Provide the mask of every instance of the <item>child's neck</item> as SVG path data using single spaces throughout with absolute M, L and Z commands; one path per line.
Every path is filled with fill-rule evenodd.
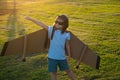
M 55 30 L 61 30 L 62 32 L 62 28 L 55 28 Z

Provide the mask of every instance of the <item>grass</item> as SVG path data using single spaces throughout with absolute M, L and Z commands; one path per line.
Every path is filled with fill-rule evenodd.
M 25 28 L 27 34 L 35 31 L 41 28 L 31 22 L 24 19 L 24 16 L 28 15 L 38 19 L 47 24 L 48 25 L 52 25 L 57 15 L 61 14 L 65 14 L 69 16 L 70 23 L 69 30 L 73 32 L 77 37 L 90 47 L 93 51 L 97 52 L 98 55 L 100 55 L 101 59 L 100 69 L 98 70 L 93 69 L 83 64 L 81 64 L 79 69 L 78 70 L 74 68 L 75 62 L 74 60 L 71 60 L 69 64 L 70 64 L 71 69 L 75 74 L 77 78 L 77 80 L 83 79 L 90 80 L 96 79 L 97 80 L 119 80 L 120 78 L 120 57 L 120 10 L 119 12 L 120 5 L 120 1 L 118 0 L 66 0 L 46 0 L 42 1 L 38 0 L 32 1 L 34 0 L 25 0 L 27 1 L 22 0 L 18 0 L 17 9 L 17 20 L 19 24 L 19 26 L 22 26 L 22 28 Z M 32 56 L 27 55 L 27 61 L 25 62 L 21 62 L 21 58 L 20 55 L 16 55 L 6 56 L 0 57 L 0 80 L 50 80 L 50 77 L 48 72 L 47 71 L 47 52 L 39 54 Z M 1 28 L 6 28 L 7 20 L 9 14 L 4 15 L 0 16 L 0 27 L 1 31 L 0 34 L 0 38 L 1 50 L 3 42 L 7 41 L 7 31 Z M 66 73 L 58 71 L 58 79 L 61 80 L 68 80 Z M 13 0 L 9 0 L 7 1 L 11 1 Z

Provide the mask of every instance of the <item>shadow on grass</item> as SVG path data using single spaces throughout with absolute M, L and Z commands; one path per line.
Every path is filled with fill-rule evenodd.
M 22 58 L 18 58 L 16 61 L 15 57 L 17 56 L 6 56 L 0 57 L 0 80 L 49 80 L 49 76 L 47 70 L 47 57 L 44 56 L 47 54 L 42 54 L 38 55 L 29 57 L 27 57 L 27 61 L 26 62 L 22 62 L 21 59 Z

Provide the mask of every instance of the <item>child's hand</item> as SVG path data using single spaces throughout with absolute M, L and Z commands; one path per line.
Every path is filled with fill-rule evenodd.
M 67 61 L 70 61 L 71 59 L 70 55 L 69 57 L 68 55 Z
M 24 17 L 26 18 L 24 19 L 31 20 L 31 17 L 27 16 Z

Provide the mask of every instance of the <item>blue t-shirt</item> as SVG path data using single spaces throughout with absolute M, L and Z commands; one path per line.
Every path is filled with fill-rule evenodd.
M 57 60 L 62 60 L 66 59 L 65 50 L 65 44 L 66 40 L 70 40 L 70 33 L 66 32 L 65 31 L 62 35 L 61 30 L 55 30 L 54 35 L 52 40 L 50 40 L 50 47 L 48 53 L 48 58 L 56 59 Z M 53 27 L 51 26 L 49 26 L 48 29 L 48 37 L 51 38 L 52 31 Z

